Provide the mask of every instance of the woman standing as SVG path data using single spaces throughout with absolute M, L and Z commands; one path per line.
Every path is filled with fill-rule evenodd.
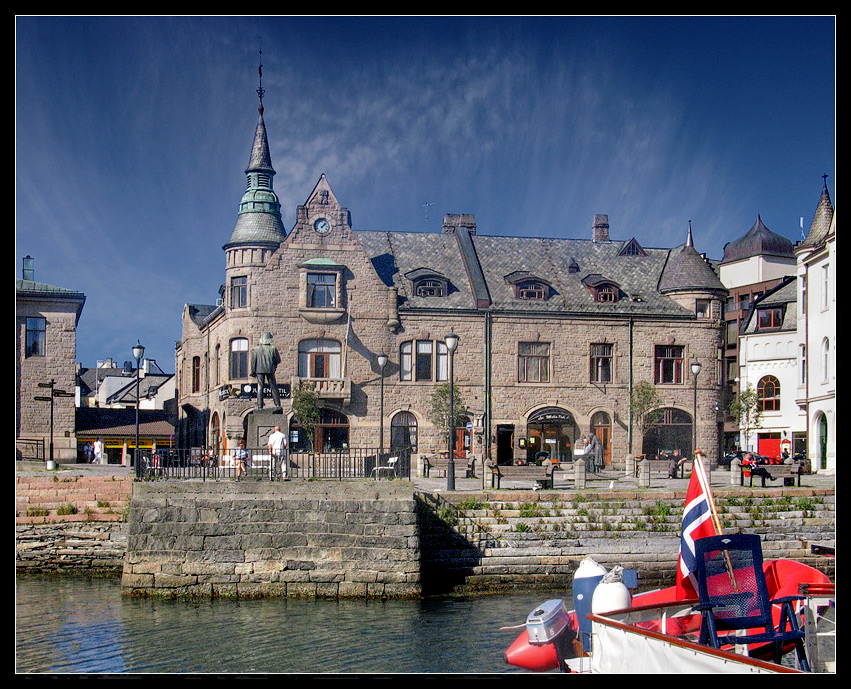
M 247 469 L 251 468 L 251 461 L 250 454 L 245 447 L 245 441 L 241 438 L 238 442 L 238 446 L 234 453 L 234 457 L 237 463 L 237 469 L 236 480 L 240 480 L 245 476 Z

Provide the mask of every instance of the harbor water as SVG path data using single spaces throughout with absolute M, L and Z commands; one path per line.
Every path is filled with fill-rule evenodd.
M 16 670 L 20 673 L 79 674 L 99 673 L 311 673 L 500 673 L 521 672 L 504 662 L 503 653 L 519 632 L 501 631 L 500 627 L 524 623 L 527 614 L 544 599 L 568 595 L 549 592 L 531 592 L 492 596 L 434 599 L 415 601 L 280 599 L 240 600 L 167 600 L 122 597 L 119 580 L 64 576 L 25 576 L 16 578 Z

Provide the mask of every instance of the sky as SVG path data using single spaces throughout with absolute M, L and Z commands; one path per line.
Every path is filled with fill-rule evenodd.
M 716 260 L 761 217 L 766 227 L 797 242 L 810 226 L 825 176 L 835 206 L 835 16 L 671 17 L 380 17 L 108 17 L 17 16 L 16 21 L 15 277 L 21 278 L 23 256 L 33 256 L 36 281 L 85 293 L 86 301 L 77 330 L 77 361 L 87 368 L 108 357 L 123 365 L 138 340 L 165 371 L 172 372 L 184 304 L 214 304 L 225 277 L 224 246 L 235 225 L 257 118 L 259 70 L 261 62 L 264 114 L 286 230 L 323 172 L 356 230 L 439 231 L 445 213 L 474 213 L 479 235 L 590 238 L 594 214 L 608 214 L 611 238 L 666 248 L 683 244 L 691 221 L 695 249 Z

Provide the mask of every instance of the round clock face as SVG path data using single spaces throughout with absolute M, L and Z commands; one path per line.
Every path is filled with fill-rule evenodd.
M 324 234 L 330 231 L 330 226 L 327 220 L 322 217 L 314 222 L 314 229 L 321 234 Z

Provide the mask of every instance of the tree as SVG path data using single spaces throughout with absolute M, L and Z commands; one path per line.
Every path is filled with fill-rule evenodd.
M 450 413 L 450 383 L 441 383 L 436 386 L 430 398 L 428 416 L 429 420 L 441 429 L 448 428 Z M 460 392 L 456 387 L 454 391 L 454 420 L 453 427 L 457 427 L 466 422 L 469 413 Z
M 730 414 L 737 419 L 739 428 L 743 431 L 745 450 L 747 446 L 750 430 L 760 428 L 762 417 L 762 405 L 758 393 L 750 384 L 747 389 L 738 393 L 730 405 Z
M 320 421 L 319 401 L 318 394 L 308 385 L 301 383 L 298 388 L 293 391 L 292 404 L 293 418 L 304 430 L 306 435 L 310 442 L 311 451 L 313 448 L 315 429 Z
M 629 406 L 633 422 L 638 428 L 643 436 L 648 428 L 662 421 L 661 400 L 655 386 L 646 381 L 641 381 L 634 386 L 630 394 Z

